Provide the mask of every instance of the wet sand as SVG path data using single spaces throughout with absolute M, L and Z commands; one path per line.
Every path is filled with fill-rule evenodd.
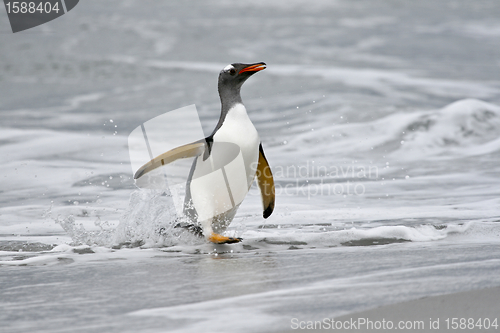
M 347 332 L 381 332 L 392 331 L 427 332 L 499 332 L 500 326 L 495 327 L 490 324 L 499 324 L 500 316 L 500 287 L 496 287 L 451 294 L 428 297 L 381 307 L 353 314 L 346 315 L 335 318 L 334 322 L 325 319 L 321 324 L 305 320 L 295 321 L 290 325 L 292 329 L 286 332 L 297 331 L 319 332 L 324 331 Z

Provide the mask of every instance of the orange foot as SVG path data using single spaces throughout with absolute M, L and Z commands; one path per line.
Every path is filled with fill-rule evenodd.
M 237 243 L 241 241 L 243 239 L 241 238 L 235 238 L 223 236 L 219 234 L 212 233 L 210 237 L 207 239 L 211 242 L 217 244 L 226 244 Z

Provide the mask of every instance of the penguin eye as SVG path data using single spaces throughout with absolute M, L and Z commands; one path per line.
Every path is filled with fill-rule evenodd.
M 230 74 L 233 75 L 237 72 L 236 71 L 234 68 L 231 68 L 229 71 Z

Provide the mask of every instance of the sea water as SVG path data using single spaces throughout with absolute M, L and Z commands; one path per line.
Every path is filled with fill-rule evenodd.
M 0 324 L 5 332 L 165 332 L 233 332 L 236 325 L 241 332 L 283 331 L 291 327 L 291 320 L 318 320 L 421 297 L 500 285 L 500 94 L 499 67 L 500 7 L 496 1 L 420 2 L 400 4 L 390 1 L 337 1 L 256 1 L 236 5 L 226 1 L 175 3 L 144 1 L 84 1 L 62 18 L 23 33 L 10 34 L 5 14 L 1 13 L 0 116 L 0 180 Z M 216 124 L 220 108 L 216 85 L 218 72 L 231 62 L 267 62 L 268 68 L 249 79 L 241 90 L 250 117 L 258 130 L 276 181 L 276 208 L 271 218 L 263 220 L 259 189 L 253 185 L 226 234 L 244 240 L 233 245 L 212 245 L 174 226 L 178 218 L 169 207 L 168 193 L 135 188 L 126 139 L 133 129 L 153 117 L 189 104 L 196 104 L 207 136 Z

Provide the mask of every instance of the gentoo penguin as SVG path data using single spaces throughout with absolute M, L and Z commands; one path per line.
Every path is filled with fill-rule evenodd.
M 218 244 L 239 242 L 242 238 L 234 238 L 221 235 L 233 219 L 240 204 L 256 177 L 261 192 L 263 204 L 263 217 L 268 218 L 273 212 L 275 200 L 275 191 L 273 177 L 262 147 L 258 133 L 250 119 L 241 98 L 240 91 L 242 85 L 250 76 L 266 68 L 266 64 L 262 62 L 253 64 L 234 63 L 227 66 L 220 72 L 218 80 L 218 90 L 222 105 L 220 118 L 212 134 L 204 139 L 173 149 L 156 157 L 141 167 L 134 175 L 134 179 L 138 179 L 145 174 L 161 166 L 182 158 L 195 157 L 186 186 L 186 195 L 184 207 L 184 214 L 191 222 L 200 227 L 204 237 L 209 241 Z

